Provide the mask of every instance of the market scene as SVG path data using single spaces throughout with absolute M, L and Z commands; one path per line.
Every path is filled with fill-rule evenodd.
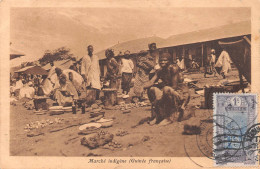
M 251 76 L 251 31 L 250 20 L 173 36 L 169 41 L 157 41 L 153 39 L 149 39 L 141 44 L 131 41 L 115 45 L 100 51 L 96 51 L 96 46 L 90 43 L 80 47 L 85 50 L 85 55 L 80 57 L 71 57 L 65 47 L 53 52 L 46 53 L 36 63 L 24 64 L 17 68 L 10 70 L 10 155 L 17 156 L 118 156 L 126 157 L 135 156 L 157 156 L 180 157 L 187 156 L 187 148 L 189 156 L 197 157 L 204 156 L 196 145 L 196 135 L 201 133 L 200 123 L 211 123 L 207 120 L 213 113 L 213 93 L 217 92 L 242 93 L 250 92 Z M 10 42 L 10 61 L 27 55 L 14 49 Z

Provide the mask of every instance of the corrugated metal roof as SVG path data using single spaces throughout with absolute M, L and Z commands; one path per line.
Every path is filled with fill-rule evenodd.
M 177 35 L 174 35 L 168 38 L 164 41 L 163 42 L 156 45 L 160 48 L 166 47 L 177 46 L 186 44 L 190 44 L 200 42 L 202 42 L 214 40 L 226 38 L 239 36 L 251 34 L 251 21 L 245 21 L 237 23 L 236 23 L 213 28 L 196 31 Z
M 138 53 L 142 50 L 148 50 L 148 44 L 153 43 L 160 43 L 163 39 L 159 37 L 154 36 L 154 37 L 145 38 L 139 39 L 134 40 L 121 43 L 118 44 L 111 47 L 110 48 L 114 50 L 115 56 L 119 55 L 120 53 L 120 51 L 123 55 L 125 51 L 129 50 L 131 54 L 132 53 Z M 96 53 L 100 60 L 102 60 L 106 58 L 105 54 L 105 50 L 101 50 L 103 51 Z
M 119 54 L 120 52 L 124 53 L 124 51 L 128 50 L 132 53 L 137 53 L 141 51 L 142 50 L 148 50 L 148 44 L 153 42 L 157 43 L 157 48 L 162 48 L 182 45 L 208 41 L 226 38 L 239 36 L 251 34 L 251 21 L 242 21 L 244 22 L 235 23 L 221 26 L 197 31 L 174 35 L 166 39 L 163 39 L 158 37 L 154 37 L 139 39 L 122 43 L 120 43 L 111 47 L 110 48 L 114 49 L 115 55 L 115 56 Z M 102 51 L 97 53 L 96 55 L 98 55 L 100 60 L 106 59 L 105 54 L 105 50 Z

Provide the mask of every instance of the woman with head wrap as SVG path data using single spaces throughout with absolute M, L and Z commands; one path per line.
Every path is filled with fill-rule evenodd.
M 134 83 L 134 92 L 137 97 L 141 98 L 143 95 L 144 89 L 143 87 L 144 83 L 149 81 L 149 74 L 150 72 L 154 67 L 155 66 L 154 59 L 153 57 L 149 55 L 147 51 L 140 51 L 139 56 L 137 60 L 137 71 Z

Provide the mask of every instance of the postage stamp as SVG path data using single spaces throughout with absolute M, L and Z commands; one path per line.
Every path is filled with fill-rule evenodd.
M 213 95 L 214 96 L 213 131 L 213 155 L 216 166 L 251 166 L 258 165 L 258 141 L 260 128 L 258 123 L 257 125 L 257 94 L 250 94 L 218 93 Z

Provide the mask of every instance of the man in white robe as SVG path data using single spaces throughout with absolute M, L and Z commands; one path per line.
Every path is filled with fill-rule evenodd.
M 100 73 L 99 60 L 98 56 L 94 55 L 93 54 L 93 47 L 94 46 L 90 45 L 88 47 L 88 55 L 85 55 L 82 59 L 81 72 L 82 76 L 86 83 L 86 86 L 89 87 L 100 90 L 101 88 L 100 77 Z
M 88 55 L 86 55 L 82 58 L 81 73 L 81 74 L 83 78 L 86 83 L 86 87 L 92 89 L 94 89 L 92 94 L 90 94 L 93 98 L 98 99 L 99 99 L 99 91 L 101 90 L 100 73 L 99 60 L 98 56 L 92 54 L 94 50 L 92 45 L 89 45 L 88 48 Z
M 227 74 L 231 69 L 231 60 L 229 55 L 225 49 L 224 48 L 220 55 L 216 64 L 215 67 L 220 67 L 222 68 L 220 74 L 223 76 L 224 80 Z

